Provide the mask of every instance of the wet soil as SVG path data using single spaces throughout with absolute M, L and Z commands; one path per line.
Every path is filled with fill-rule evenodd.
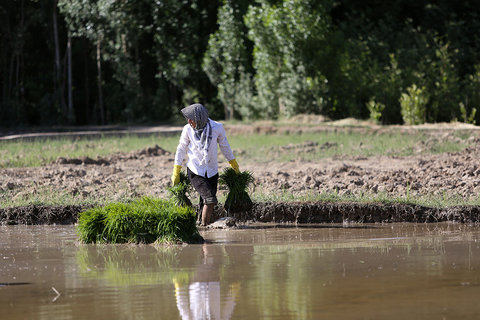
M 456 197 L 460 199 L 478 199 L 480 191 L 480 131 L 477 127 L 459 128 L 446 125 L 395 128 L 385 127 L 286 126 L 277 127 L 266 124 L 253 126 L 237 125 L 226 126 L 227 134 L 243 134 L 251 132 L 268 134 L 286 130 L 290 132 L 307 131 L 353 130 L 370 134 L 380 131 L 393 131 L 424 130 L 431 137 L 425 142 L 419 142 L 413 155 L 402 157 L 385 155 L 368 157 L 336 157 L 309 161 L 301 159 L 286 162 L 240 163 L 241 170 L 248 170 L 254 174 L 256 187 L 264 192 L 273 194 L 284 191 L 299 195 L 310 193 L 334 192 L 340 195 L 360 194 L 381 195 L 386 198 L 403 198 L 410 196 Z M 36 194 L 53 193 L 74 197 L 79 200 L 96 198 L 116 201 L 143 196 L 167 197 L 174 155 L 161 148 L 161 137 L 157 145 L 134 152 L 95 158 L 60 158 L 50 165 L 33 168 L 0 168 L 0 192 L 6 193 L 15 199 L 26 199 Z M 234 216 L 241 221 L 286 222 L 395 222 L 406 221 L 425 222 L 446 221 L 479 222 L 479 208 L 466 206 L 441 209 L 402 204 L 320 203 L 255 203 L 253 209 Z M 0 223 L 5 224 L 19 223 L 28 224 L 72 223 L 76 221 L 76 214 L 86 208 L 79 206 L 33 206 L 0 209 Z M 472 147 L 459 152 L 423 155 L 423 151 L 441 140 L 459 142 L 458 130 L 463 130 L 462 134 Z M 300 145 L 278 147 L 278 152 L 296 152 L 300 154 L 312 149 L 322 149 L 332 147 L 328 144 L 320 145 L 306 141 Z M 228 166 L 227 162 L 220 156 L 220 169 Z M 227 190 L 219 188 L 219 196 Z M 234 148 L 235 155 L 243 152 Z
M 349 203 L 289 203 L 267 202 L 265 203 L 254 203 L 253 208 L 247 211 L 230 214 L 226 213 L 222 206 L 217 206 L 213 219 L 218 222 L 210 227 L 215 228 L 224 228 L 246 226 L 254 222 L 306 224 L 311 223 L 382 223 L 405 222 L 428 223 L 441 222 L 480 223 L 480 206 L 458 206 L 446 208 L 434 208 L 410 204 Z M 30 205 L 22 207 L 15 207 L 0 209 L 0 225 L 12 225 L 23 224 L 27 225 L 50 224 L 75 224 L 79 213 L 90 208 L 92 206 L 77 206 L 73 205 L 61 206 Z M 220 221 L 224 217 L 231 217 L 232 219 Z

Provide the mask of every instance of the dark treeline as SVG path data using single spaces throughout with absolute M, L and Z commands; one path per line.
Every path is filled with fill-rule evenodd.
M 348 117 L 369 118 L 384 124 L 436 122 L 457 120 L 472 123 L 480 119 L 476 111 L 480 106 L 480 1 L 364 0 L 239 0 L 235 1 L 181 0 L 7 0 L 0 2 L 0 126 L 38 126 L 160 122 L 169 120 L 181 106 L 197 102 L 206 104 L 214 118 L 241 119 L 275 118 L 303 113 L 323 114 L 333 119 Z

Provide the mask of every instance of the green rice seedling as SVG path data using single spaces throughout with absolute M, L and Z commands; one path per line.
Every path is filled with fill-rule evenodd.
M 174 202 L 177 206 L 185 206 L 192 207 L 192 204 L 189 198 L 188 199 L 188 194 L 192 191 L 192 187 L 187 175 L 183 172 L 180 172 L 180 181 L 176 186 L 170 187 L 169 186 L 168 190 L 171 195 Z
M 79 215 L 77 228 L 80 240 L 85 243 L 103 242 L 102 238 L 105 225 L 105 217 L 106 219 L 105 210 L 101 207 L 96 207 L 83 212 Z
M 178 207 L 172 201 L 145 197 L 129 203 L 114 203 L 98 208 L 94 208 L 81 213 L 79 217 L 78 231 L 80 236 L 80 240 L 86 243 L 104 242 L 109 243 L 136 243 L 141 242 L 146 243 L 161 242 L 198 242 L 202 240 L 195 223 L 195 213 L 192 207 Z
M 250 210 L 253 204 L 247 192 L 249 185 L 253 183 L 254 179 L 252 173 L 248 171 L 243 171 L 237 174 L 234 169 L 230 168 L 226 168 L 219 177 L 220 184 L 226 185 L 229 191 L 226 198 L 224 208 L 229 212 L 236 212 Z

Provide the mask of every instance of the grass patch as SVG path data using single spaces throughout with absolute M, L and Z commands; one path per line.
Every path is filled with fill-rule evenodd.
M 33 141 L 0 141 L 0 168 L 25 167 L 36 167 L 50 164 L 60 157 L 70 158 L 89 157 L 93 159 L 117 153 L 126 153 L 153 146 L 157 144 L 167 151 L 174 152 L 178 143 L 178 137 L 169 137 L 158 135 L 154 135 L 146 137 L 133 136 L 115 137 L 108 137 L 93 139 L 84 138 L 80 139 L 63 138 L 37 139 Z
M 369 132 L 365 133 L 341 131 L 339 132 L 327 132 L 292 134 L 283 133 L 273 134 L 253 134 L 229 137 L 230 144 L 237 150 L 243 150 L 238 156 L 241 162 L 284 162 L 298 159 L 313 160 L 331 157 L 367 157 L 383 155 L 392 156 L 407 156 L 415 154 L 436 154 L 444 152 L 458 152 L 470 146 L 469 141 L 432 140 L 431 136 L 421 132 L 414 133 L 405 133 L 397 132 L 381 133 Z M 312 146 L 306 145 L 307 140 Z
M 391 204 L 414 204 L 428 207 L 439 208 L 444 208 L 456 206 L 480 206 L 480 196 L 470 198 L 466 199 L 458 196 L 453 196 L 445 194 L 441 195 L 412 195 L 406 194 L 402 196 L 393 196 L 386 193 L 376 193 L 342 194 L 332 191 L 314 192 L 314 191 L 298 193 L 294 193 L 286 190 L 282 190 L 276 193 L 266 193 L 258 191 L 251 195 L 254 202 L 314 202 L 337 203 L 368 203 Z
M 219 183 L 227 186 L 228 190 L 224 206 L 227 212 L 235 212 L 249 210 L 253 204 L 247 192 L 249 185 L 253 183 L 254 179 L 252 173 L 247 171 L 243 171 L 237 174 L 233 168 L 227 168 L 219 175 Z
M 229 141 L 235 150 L 242 150 L 236 156 L 244 163 L 273 161 L 280 162 L 298 159 L 312 160 L 337 156 L 373 156 L 377 155 L 400 156 L 406 156 L 414 154 L 434 154 L 444 152 L 455 152 L 460 151 L 473 144 L 467 140 L 468 135 L 458 133 L 455 141 L 447 139 L 440 139 L 432 140 L 432 136 L 420 131 L 407 133 L 393 130 L 385 133 L 373 131 L 357 132 L 339 128 L 337 132 L 292 133 L 228 135 Z M 135 151 L 158 144 L 164 149 L 174 153 L 178 144 L 179 136 L 170 136 L 154 135 L 146 137 L 130 136 L 118 137 L 106 137 L 94 139 L 80 139 L 72 140 L 71 138 L 39 139 L 32 141 L 0 141 L 0 168 L 21 167 L 35 167 L 50 164 L 60 157 L 70 158 L 89 157 L 93 159 L 117 153 L 125 153 Z M 316 144 L 313 148 L 301 148 L 307 140 Z
M 108 187 L 103 195 L 95 192 L 88 193 L 88 195 L 84 195 L 80 192 L 73 192 L 60 186 L 59 187 L 47 186 L 37 186 L 27 185 L 25 186 L 19 186 L 11 190 L 7 188 L 0 188 L 0 208 L 15 207 L 33 205 L 101 205 L 113 202 L 129 202 L 134 200 L 139 197 L 134 197 L 130 195 L 125 195 L 120 191 L 126 187 L 117 185 Z
M 77 229 L 80 240 L 85 243 L 135 243 L 139 242 L 150 243 L 157 242 L 161 243 L 168 242 L 197 242 L 201 240 L 196 224 L 194 209 L 187 207 L 178 207 L 171 201 L 145 197 L 129 203 L 114 203 L 101 207 L 93 208 L 81 213 L 79 216 Z

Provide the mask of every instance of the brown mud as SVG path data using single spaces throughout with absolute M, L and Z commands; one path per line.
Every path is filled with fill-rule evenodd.
M 444 208 L 434 208 L 410 204 L 351 203 L 325 203 L 321 202 L 315 203 L 288 203 L 267 202 L 263 203 L 254 203 L 252 209 L 242 212 L 227 214 L 221 205 L 217 206 L 214 215 L 214 221 L 223 217 L 231 217 L 235 219 L 234 225 L 241 224 L 245 225 L 254 222 L 281 223 L 296 223 L 300 224 L 317 223 L 384 223 L 405 222 L 426 223 L 443 222 L 476 223 L 480 222 L 480 206 L 459 206 Z M 80 212 L 87 210 L 90 206 L 53 206 L 29 205 L 29 206 L 0 209 L 0 225 L 12 225 L 23 224 L 27 225 L 46 224 L 75 224 Z

